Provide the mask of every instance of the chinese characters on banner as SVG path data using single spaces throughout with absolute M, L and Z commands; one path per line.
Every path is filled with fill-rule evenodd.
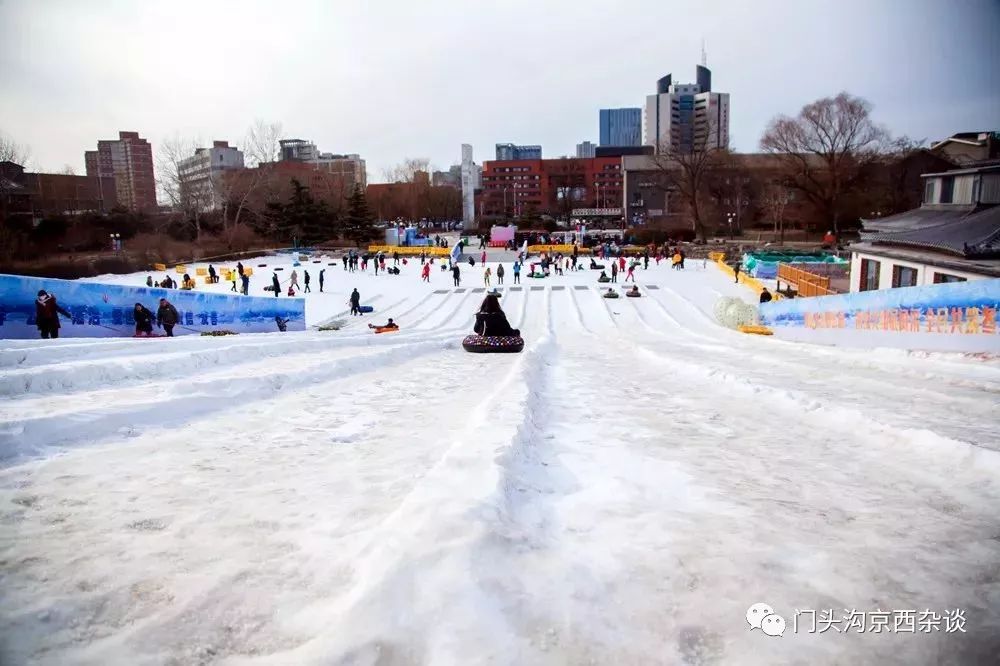
M 853 320 L 853 328 L 857 330 L 871 330 L 897 332 L 915 332 L 958 334 L 984 334 L 991 335 L 997 333 L 997 307 L 983 306 L 979 307 L 899 308 L 871 311 L 860 311 L 849 315 L 842 311 L 812 312 L 802 312 L 804 326 L 811 329 L 849 329 L 849 318 Z

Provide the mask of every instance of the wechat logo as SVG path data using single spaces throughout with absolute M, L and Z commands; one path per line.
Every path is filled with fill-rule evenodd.
M 759 602 L 754 604 L 749 607 L 746 613 L 746 620 L 750 627 L 751 631 L 754 629 L 761 629 L 763 633 L 769 636 L 779 636 L 783 635 L 786 625 L 784 618 L 782 616 L 775 614 L 774 609 L 768 604 Z

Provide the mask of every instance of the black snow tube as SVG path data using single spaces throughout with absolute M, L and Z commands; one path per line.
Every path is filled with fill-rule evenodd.
M 626 295 L 628 297 L 637 298 L 641 296 L 641 295 L 642 294 L 638 293 L 627 292 Z
M 599 283 L 609 283 L 611 282 L 610 278 L 604 277 L 599 277 L 598 280 Z
M 619 296 L 617 292 L 607 292 L 603 294 L 604 299 L 605 298 L 611 299 L 615 299 L 619 298 Z
M 593 269 L 597 270 L 601 270 L 605 269 L 605 265 L 603 264 L 598 264 L 594 262 L 590 263 L 590 268 Z
M 474 353 L 518 353 L 522 351 L 524 346 L 523 338 L 519 336 L 491 336 L 469 335 L 463 341 L 462 346 L 467 352 Z

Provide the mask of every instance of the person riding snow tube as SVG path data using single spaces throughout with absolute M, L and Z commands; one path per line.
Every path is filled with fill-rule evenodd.
M 371 329 L 373 329 L 376 334 L 397 331 L 399 330 L 399 326 L 394 322 L 392 318 L 388 318 L 388 322 L 384 325 L 378 326 L 370 324 L 367 326 Z
M 465 350 L 472 353 L 517 353 L 523 350 L 524 342 L 520 335 L 520 331 L 511 327 L 501 307 L 497 295 L 490 294 L 485 297 L 476 316 L 476 322 L 474 328 L 475 334 L 467 336 L 462 343 Z
M 633 286 L 626 294 L 627 297 L 640 297 L 641 295 L 637 286 L 633 285 Z
M 604 298 L 615 299 L 619 298 L 619 294 L 610 287 L 603 295 Z
M 604 271 L 602 271 L 600 277 L 599 275 L 598 282 L 601 283 L 608 283 L 610 282 L 610 278 L 608 277 Z
M 593 259 L 591 259 L 590 264 L 590 268 L 593 269 L 599 269 L 603 271 L 604 268 L 605 270 L 605 265 L 596 263 Z

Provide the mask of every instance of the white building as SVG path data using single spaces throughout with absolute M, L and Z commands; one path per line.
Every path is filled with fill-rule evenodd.
M 711 71 L 700 64 L 697 68 L 697 84 L 674 84 L 669 74 L 657 81 L 657 94 L 647 96 L 642 118 L 643 145 L 654 146 L 658 152 L 670 150 L 689 152 L 711 148 L 728 147 L 729 135 L 729 93 L 711 92 Z
M 1000 277 L 1000 165 L 965 169 L 924 175 L 924 200 L 919 208 L 888 217 L 864 220 L 861 241 L 852 245 L 851 292 L 983 279 Z
M 204 212 L 216 209 L 222 205 L 222 197 L 217 184 L 221 182 L 221 174 L 227 170 L 244 168 L 244 154 L 236 148 L 229 146 L 227 141 L 214 141 L 212 148 L 200 148 L 196 150 L 195 155 L 180 162 L 178 166 L 178 172 L 182 199 L 197 207 Z
M 590 141 L 585 141 L 576 145 L 576 158 L 594 158 L 596 155 L 596 145 Z

